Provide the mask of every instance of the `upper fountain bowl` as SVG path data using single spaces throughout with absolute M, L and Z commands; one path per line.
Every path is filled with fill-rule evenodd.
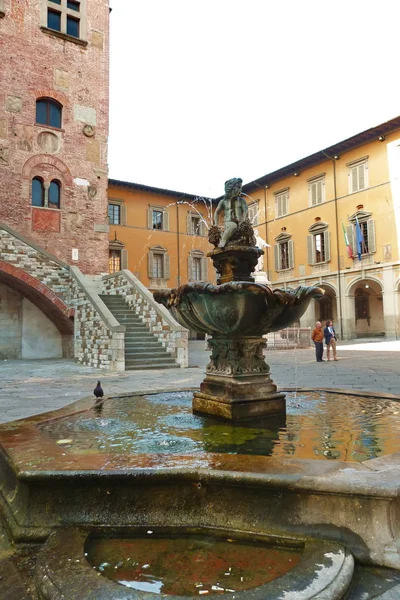
M 325 292 L 319 287 L 301 287 L 283 290 L 278 289 L 272 290 L 266 285 L 248 282 L 241 282 L 235 281 L 216 286 L 202 282 L 186 284 L 175 289 L 158 291 L 154 293 L 155 300 L 165 306 L 179 323 L 187 328 L 210 335 L 258 336 L 287 327 L 300 318 L 307 308 L 312 298 L 321 297 Z

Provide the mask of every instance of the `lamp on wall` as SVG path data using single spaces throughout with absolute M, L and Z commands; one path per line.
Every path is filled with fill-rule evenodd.
M 299 175 L 299 171 L 298 173 L 297 171 L 293 173 L 294 177 L 298 177 Z
M 378 140 L 378 141 L 382 142 L 386 140 L 386 136 L 383 135 L 379 135 Z

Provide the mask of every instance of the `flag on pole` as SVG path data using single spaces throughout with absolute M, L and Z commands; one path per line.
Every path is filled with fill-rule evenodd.
M 354 258 L 352 246 L 350 244 L 344 225 L 342 220 L 342 228 L 344 236 L 345 244 L 347 249 L 348 255 L 350 258 Z
M 356 218 L 356 245 L 358 258 L 361 262 L 361 257 L 363 250 L 365 247 L 365 243 L 363 234 L 357 217 Z

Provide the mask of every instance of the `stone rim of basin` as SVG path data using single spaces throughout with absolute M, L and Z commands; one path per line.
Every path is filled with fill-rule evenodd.
M 169 598 L 173 600 L 182 600 L 186 598 L 198 598 L 198 596 L 176 596 L 131 590 L 104 577 L 91 566 L 85 556 L 85 545 L 88 538 L 94 535 L 114 535 L 119 531 L 121 535 L 126 537 L 128 531 L 137 533 L 139 528 L 104 530 L 97 528 L 72 528 L 57 529 L 51 534 L 41 550 L 37 563 L 35 574 L 36 586 L 44 598 L 60 599 L 65 597 L 77 600 L 87 600 L 91 598 L 98 600 L 155 600 Z M 281 577 L 261 586 L 246 591 L 224 594 L 224 597 L 240 599 L 248 598 L 250 593 L 253 600 L 276 600 L 281 597 L 290 600 L 299 599 L 310 600 L 322 591 L 326 600 L 340 598 L 350 585 L 354 569 L 354 560 L 352 555 L 346 548 L 335 542 L 305 540 L 301 538 L 292 538 L 293 546 L 304 543 L 304 551 L 300 562 L 290 571 Z M 234 537 L 239 533 L 228 530 L 223 532 L 226 537 Z M 185 535 L 189 528 L 174 528 Z M 271 536 L 265 536 L 267 543 L 271 543 Z M 147 526 L 155 532 L 161 528 Z M 283 537 L 284 543 L 288 546 L 288 538 Z M 140 528 L 141 535 L 145 535 L 144 528 Z M 274 536 L 275 541 L 279 542 L 279 536 Z

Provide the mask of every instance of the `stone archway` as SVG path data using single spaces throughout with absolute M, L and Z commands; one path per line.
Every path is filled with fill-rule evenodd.
M 385 337 L 385 321 L 383 305 L 382 285 L 378 280 L 370 278 L 366 278 L 357 280 L 350 285 L 347 295 L 348 305 L 348 310 L 347 319 L 351 338 L 374 337 Z
M 323 283 L 318 286 L 324 289 L 325 293 L 323 297 L 315 301 L 316 315 L 316 320 L 320 321 L 324 324 L 327 320 L 331 320 L 338 325 L 338 321 L 337 296 L 336 291 L 334 287 L 325 283 Z
M 53 358 L 68 357 L 73 355 L 73 311 L 51 289 L 28 273 L 4 261 L 0 261 L 0 312 L 2 316 L 3 329 L 0 346 L 0 356 L 6 358 Z

